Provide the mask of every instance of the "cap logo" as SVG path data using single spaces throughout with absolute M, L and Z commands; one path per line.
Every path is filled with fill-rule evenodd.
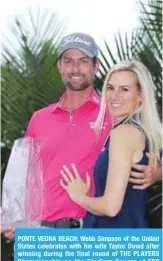
M 64 43 L 61 45 L 62 47 L 71 42 L 75 42 L 82 43 L 88 46 L 91 46 L 91 42 L 84 40 L 86 39 L 81 39 L 80 37 L 70 36 L 64 39 Z

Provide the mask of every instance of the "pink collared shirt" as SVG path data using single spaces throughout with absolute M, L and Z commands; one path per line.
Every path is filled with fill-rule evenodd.
M 111 130 L 111 120 L 109 115 L 106 115 L 100 139 L 98 139 L 94 129 L 94 123 L 98 114 L 100 106 L 100 98 L 94 90 L 93 90 L 89 100 L 82 105 L 72 114 L 67 110 L 60 107 L 60 103 L 63 99 L 62 96 L 58 103 L 50 105 L 34 113 L 29 124 L 26 134 L 26 136 L 34 137 L 40 146 L 43 169 L 44 192 L 43 201 L 43 205 L 42 220 L 47 221 L 53 221 L 64 218 L 80 218 L 85 216 L 86 211 L 78 205 L 74 203 L 60 185 L 61 176 L 60 171 L 63 165 L 70 167 L 70 163 L 74 163 L 77 167 L 82 178 L 85 179 L 86 172 L 88 172 L 91 178 L 91 195 L 94 195 L 94 186 L 93 171 L 96 161 Z

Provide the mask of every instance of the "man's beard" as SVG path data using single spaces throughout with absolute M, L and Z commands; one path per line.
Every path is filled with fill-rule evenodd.
M 76 83 L 72 84 L 70 80 L 69 82 L 69 79 L 62 79 L 65 85 L 69 90 L 74 91 L 82 91 L 86 89 L 93 84 L 93 78 L 92 80 L 90 79 L 86 79 L 86 77 L 82 83 Z

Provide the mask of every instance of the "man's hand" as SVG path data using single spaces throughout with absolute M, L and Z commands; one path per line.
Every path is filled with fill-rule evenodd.
M 5 229 L 1 228 L 1 234 L 2 232 L 5 236 L 6 237 L 11 240 L 14 239 L 15 233 L 15 229 L 10 227 L 8 228 L 3 228 Z
M 129 182 L 133 183 L 133 188 L 136 189 L 142 190 L 152 185 L 156 182 L 162 180 L 162 168 L 161 164 L 158 163 L 157 167 L 155 170 L 153 167 L 146 165 L 133 164 L 132 167 L 133 168 L 139 171 L 140 172 L 132 171 L 131 172 L 131 176 L 130 174 Z M 147 155 L 148 156 L 149 156 L 148 152 Z
M 8 238 L 10 240 L 14 239 L 15 233 L 15 229 L 11 227 L 3 228 L 1 226 L 0 232 L 4 234 L 4 236 Z M 0 211 L 1 221 L 3 224 L 2 220 L 3 222 L 3 209 L 4 208 L 0 207 Z

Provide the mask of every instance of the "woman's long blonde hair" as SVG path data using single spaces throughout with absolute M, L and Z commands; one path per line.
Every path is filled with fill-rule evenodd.
M 149 160 L 149 164 L 156 167 L 157 159 L 160 159 L 160 151 L 162 147 L 162 143 L 161 124 L 156 106 L 156 101 L 154 92 L 155 88 L 150 72 L 148 70 L 141 62 L 133 60 L 134 61 L 129 61 L 125 60 L 113 66 L 109 71 L 106 77 L 102 90 L 101 105 L 99 113 L 95 123 L 95 128 L 98 133 L 100 132 L 100 127 L 102 126 L 105 114 L 106 106 L 106 94 L 107 84 L 110 77 L 114 72 L 123 71 L 130 71 L 135 73 L 140 87 L 141 94 L 143 98 L 142 102 L 138 110 L 137 110 L 131 115 L 129 115 L 128 119 L 131 119 L 137 123 L 144 131 L 148 139 L 149 143 L 149 151 L 151 156 Z

